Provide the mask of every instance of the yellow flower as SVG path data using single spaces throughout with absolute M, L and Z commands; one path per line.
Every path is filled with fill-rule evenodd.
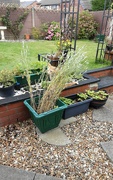
M 58 41 L 57 44 L 57 45 L 58 50 L 62 50 L 60 51 L 64 50 L 68 50 L 71 46 L 71 42 L 68 38 L 67 40 Z

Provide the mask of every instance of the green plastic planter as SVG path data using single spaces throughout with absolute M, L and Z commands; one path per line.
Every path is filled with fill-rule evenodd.
M 31 107 L 30 103 L 30 99 L 27 100 L 25 100 L 24 103 L 25 105 L 28 109 L 31 115 L 31 118 L 34 123 L 38 129 L 42 132 L 40 133 L 44 133 L 48 131 L 57 127 L 58 127 L 59 124 L 62 118 L 63 113 L 64 109 L 68 106 L 66 105 L 62 102 L 63 101 L 57 100 L 56 105 L 57 106 L 59 107 L 54 109 L 53 109 L 49 111 L 39 114 Z M 38 97 L 37 98 L 36 96 L 35 101 L 38 105 Z
M 24 86 L 28 85 L 25 75 L 24 77 L 20 76 L 15 76 L 15 81 L 21 84 L 20 85 L 20 86 Z M 39 79 L 41 75 L 41 71 L 40 73 L 30 74 L 31 84 L 36 84 L 34 83 L 38 82 Z

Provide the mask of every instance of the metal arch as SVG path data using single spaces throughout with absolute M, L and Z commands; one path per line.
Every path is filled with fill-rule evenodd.
M 78 22 L 79 14 L 80 0 L 61 0 L 61 7 L 60 22 L 61 36 L 60 40 L 65 39 L 70 39 L 70 41 L 74 40 L 74 44 L 72 45 L 71 45 L 70 49 L 76 50 L 76 42 L 77 38 Z M 68 21 L 69 23 L 69 19 L 71 22 L 71 26 L 70 28 Z M 76 23 L 76 27 L 75 25 Z M 75 6 L 76 5 L 78 6 Z
M 105 0 L 104 4 L 104 8 L 103 13 L 102 22 L 101 24 L 99 36 L 101 37 L 103 34 L 104 38 L 101 42 L 101 40 L 99 37 L 98 42 L 97 49 L 96 53 L 95 62 L 98 62 L 103 63 L 105 60 L 105 52 L 106 46 L 105 39 L 107 31 L 107 27 L 109 19 L 112 17 L 113 17 L 113 13 L 111 13 L 111 4 L 113 1 L 113 0 Z M 108 6 L 108 8 L 106 11 L 106 7 Z M 113 35 L 112 38 L 113 40 Z M 113 29 L 112 30 L 113 32 Z

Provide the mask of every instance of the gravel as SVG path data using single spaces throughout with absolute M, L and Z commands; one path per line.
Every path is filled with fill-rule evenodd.
M 68 180 L 113 180 L 113 165 L 102 148 L 99 142 L 104 142 L 113 140 L 113 123 L 109 122 L 102 122 L 94 121 L 92 118 L 93 109 L 90 109 L 85 113 L 81 115 L 77 116 L 76 115 L 77 121 L 70 124 L 62 127 L 62 130 L 71 141 L 72 143 L 65 146 L 57 146 L 48 144 L 42 141 L 36 133 L 35 127 L 30 119 L 21 123 L 19 123 L 0 128 L 0 155 L 1 159 L 0 160 L 0 164 L 23 169 L 28 171 L 30 170 L 39 173 L 57 177 Z

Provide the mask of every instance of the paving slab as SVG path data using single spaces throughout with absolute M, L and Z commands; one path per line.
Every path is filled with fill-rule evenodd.
M 34 179 L 36 173 L 32 172 L 30 172 L 14 168 L 8 166 L 0 165 L 0 180 L 34 180 Z
M 113 122 L 113 102 L 112 98 L 108 98 L 108 99 L 105 105 L 98 109 L 94 109 L 93 112 L 93 120 L 98 121 Z
M 37 129 L 37 133 L 42 140 L 50 144 L 56 145 L 59 146 L 63 146 L 67 144 L 70 144 L 71 142 L 68 138 L 59 127 L 56 128 L 51 130 L 43 134 L 39 132 L 38 127 Z
M 113 164 L 113 141 L 109 141 L 107 142 L 102 142 L 100 143 L 102 147 L 106 153 L 109 158 L 112 162 Z
M 61 180 L 63 179 L 59 178 L 49 176 L 36 174 L 35 179 L 33 180 Z
M 10 166 L 0 165 L 0 180 L 61 180 L 61 178 L 51 177 L 53 176 L 47 176 L 43 174 L 39 174 L 31 171 L 27 171 L 15 168 L 9 167 Z
M 62 127 L 66 125 L 74 122 L 78 120 L 74 117 L 72 117 L 64 120 L 62 119 L 59 125 L 59 127 Z

